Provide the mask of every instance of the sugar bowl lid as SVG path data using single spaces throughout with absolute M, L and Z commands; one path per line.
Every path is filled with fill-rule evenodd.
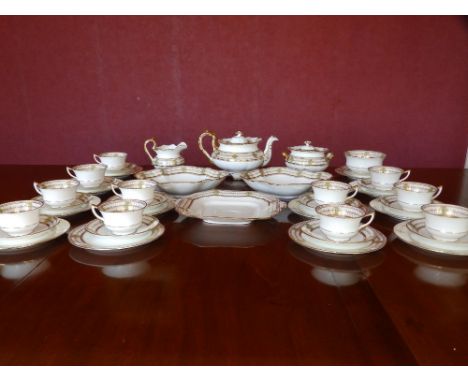
M 261 138 L 253 137 L 245 137 L 242 131 L 237 131 L 233 137 L 220 139 L 219 142 L 223 144 L 252 144 L 257 143 L 261 141 Z
M 306 141 L 305 140 L 304 145 L 301 145 L 289 147 L 289 150 L 293 151 L 304 152 L 326 152 L 329 150 L 326 148 L 320 147 L 316 147 L 312 145 L 311 141 Z

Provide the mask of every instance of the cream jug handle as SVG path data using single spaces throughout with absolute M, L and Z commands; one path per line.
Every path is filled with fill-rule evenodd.
M 144 149 L 146 153 L 152 162 L 156 157 L 156 152 L 157 144 L 155 138 L 149 138 L 151 139 L 147 139 L 144 144 Z M 147 146 L 148 146 L 148 143 L 151 143 L 152 145 L 151 149 L 154 151 L 155 155 L 153 157 L 150 152 L 150 151 Z
M 198 144 L 200 149 L 207 158 L 211 161 L 212 159 L 209 153 L 204 149 L 203 144 L 203 138 L 206 136 L 210 136 L 211 138 L 212 149 L 213 151 L 217 149 L 216 139 L 217 139 L 215 134 L 207 130 L 201 134 L 198 139 Z
M 402 173 L 402 177 L 400 177 L 399 182 L 404 181 L 410 176 L 411 172 L 411 170 L 407 170 Z
M 94 216 L 98 219 L 102 221 L 104 221 L 104 219 L 101 212 L 99 210 L 97 206 L 93 205 L 91 205 L 91 210 Z
M 73 178 L 77 179 L 76 173 L 75 172 L 72 168 L 68 167 L 66 167 L 66 170 L 69 176 L 71 176 Z
M 39 195 L 42 195 L 42 192 L 40 191 L 39 184 L 37 182 L 33 182 L 33 186 L 36 191 Z
M 93 154 L 93 157 L 96 163 L 101 164 L 102 164 L 102 161 L 101 161 L 99 156 L 95 154 Z
M 363 218 L 364 220 L 367 217 L 369 217 L 369 220 L 365 223 L 364 223 L 359 226 L 359 231 L 360 231 L 364 228 L 371 224 L 375 217 L 375 212 L 371 212 L 371 213 L 365 215 Z
M 359 190 L 359 189 L 358 185 L 356 185 L 352 187 L 354 190 L 351 195 L 347 196 L 348 197 L 344 200 L 346 201 L 350 200 L 355 197 Z
M 437 187 L 438 189 L 438 191 L 433 195 L 432 199 L 436 199 L 441 193 L 443 189 L 443 186 L 441 185 Z
M 122 198 L 122 194 L 118 187 L 119 186 L 117 186 L 113 184 L 111 184 L 111 188 L 113 193 L 119 197 Z M 118 190 L 120 191 L 117 191 Z

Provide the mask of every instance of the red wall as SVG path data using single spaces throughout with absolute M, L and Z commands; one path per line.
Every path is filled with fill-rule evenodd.
M 282 163 L 281 150 L 310 138 L 314 144 L 330 147 L 336 154 L 335 166 L 344 162 L 342 151 L 352 148 L 378 149 L 388 154 L 386 163 L 409 167 L 463 167 L 468 141 L 468 21 L 459 17 L 0 17 L 0 163 L 74 164 L 91 161 L 91 153 L 112 150 L 128 151 L 133 162 L 147 163 L 142 141 L 153 135 L 162 143 L 175 143 L 185 139 L 190 148 L 184 152 L 190 164 L 207 164 L 197 146 L 196 139 L 202 130 L 210 129 L 225 137 L 240 129 L 251 135 L 264 137 L 274 133 L 281 140 L 274 145 L 274 164 Z

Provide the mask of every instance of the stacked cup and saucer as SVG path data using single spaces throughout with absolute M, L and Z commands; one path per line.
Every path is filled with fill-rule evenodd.
M 318 218 L 319 216 L 315 208 L 322 204 L 347 204 L 356 207 L 363 208 L 368 212 L 372 210 L 354 197 L 358 191 L 358 187 L 344 182 L 328 180 L 321 180 L 312 183 L 312 190 L 314 191 L 302 195 L 295 199 L 291 200 L 288 204 L 289 209 L 299 215 L 308 218 Z
M 340 254 L 361 254 L 373 252 L 382 248 L 386 242 L 386 238 L 381 232 L 369 226 L 375 216 L 375 212 L 360 203 L 359 204 L 350 202 L 357 191 L 346 183 L 334 181 L 319 181 L 313 183 L 313 203 L 309 202 L 307 213 L 315 219 L 298 223 L 290 227 L 289 232 L 291 239 L 301 246 L 321 252 Z M 303 212 L 305 208 L 300 207 L 299 211 Z M 368 219 L 366 223 L 362 223 L 363 219 Z M 314 206 L 314 213 L 309 212 Z
M 103 194 L 111 190 L 111 185 L 116 183 L 117 179 L 105 175 L 107 170 L 107 165 L 93 163 L 89 164 L 83 164 L 72 167 L 66 167 L 67 174 L 78 181 L 79 185 L 77 190 L 79 193 L 94 194 Z
M 391 166 L 374 166 L 369 168 L 370 178 L 356 180 L 350 183 L 353 186 L 358 187 L 360 193 L 373 197 L 387 196 L 395 194 L 394 185 L 399 182 L 405 181 L 410 175 L 411 171 L 409 170 L 404 170 L 400 168 Z
M 123 152 L 103 152 L 98 155 L 94 153 L 93 157 L 96 163 L 106 165 L 107 167 L 105 173 L 105 177 L 113 177 L 124 178 L 133 175 L 138 172 L 142 171 L 142 167 L 132 163 L 127 162 L 127 153 Z
M 39 183 L 35 182 L 33 184 L 34 188 L 39 195 L 33 198 L 33 200 L 43 202 L 43 206 L 41 208 L 41 214 L 50 216 L 65 217 L 75 215 L 90 210 L 92 205 L 96 205 L 101 202 L 100 198 L 94 195 L 77 192 L 80 183 L 75 179 L 60 179 L 58 180 L 50 180 Z
M 395 195 L 381 196 L 371 201 L 370 206 L 379 212 L 400 220 L 416 219 L 424 217 L 422 206 L 426 204 L 435 203 L 441 203 L 435 199 L 441 194 L 443 186 L 436 187 L 430 184 L 410 181 L 397 182 L 394 187 Z
M 165 229 L 157 218 L 144 214 L 154 192 L 155 182 L 148 180 L 133 180 L 121 182 L 121 196 L 111 198 L 98 206 L 91 206 L 93 214 L 97 218 L 70 231 L 68 238 L 70 243 L 75 246 L 90 251 L 114 251 L 138 247 L 149 243 L 157 239 L 164 233 Z
M 48 242 L 58 237 L 67 232 L 70 227 L 70 223 L 60 218 L 40 214 L 44 202 L 37 200 L 21 200 L 0 204 L 0 253 L 13 252 L 29 249 Z
M 394 228 L 394 232 L 398 238 L 406 243 L 424 250 L 446 254 L 464 256 L 468 256 L 468 208 L 457 205 L 437 203 L 430 203 L 421 207 L 423 218 L 410 220 L 399 223 Z
M 378 151 L 360 150 L 350 150 L 345 152 L 346 165 L 340 167 L 335 170 L 339 175 L 345 176 L 349 178 L 354 180 L 361 179 L 369 179 L 371 175 L 368 168 L 375 166 L 381 166 L 387 154 Z

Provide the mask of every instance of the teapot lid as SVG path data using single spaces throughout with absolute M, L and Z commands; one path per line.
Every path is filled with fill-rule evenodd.
M 237 131 L 233 137 L 221 139 L 220 142 L 224 144 L 245 144 L 258 143 L 261 139 L 262 138 L 250 137 L 245 137 L 242 131 Z

